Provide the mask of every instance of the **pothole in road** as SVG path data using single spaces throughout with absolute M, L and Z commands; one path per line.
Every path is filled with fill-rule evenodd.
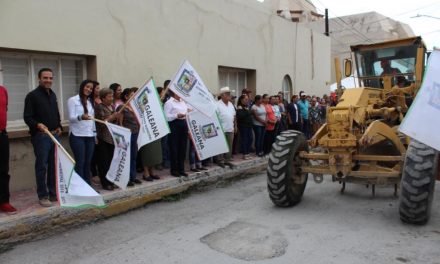
M 281 233 L 271 230 L 267 227 L 250 223 L 240 221 L 236 221 L 231 223 L 227 226 L 205 236 L 199 240 L 207 245 L 212 249 L 230 256 L 241 260 L 254 261 L 269 259 L 281 256 L 285 254 L 288 243 L 284 236 Z

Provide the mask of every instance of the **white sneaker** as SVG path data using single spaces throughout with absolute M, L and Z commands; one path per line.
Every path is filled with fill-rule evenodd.
M 52 204 L 49 199 L 45 198 L 43 198 L 39 200 L 39 204 L 43 207 L 51 207 L 52 205 Z

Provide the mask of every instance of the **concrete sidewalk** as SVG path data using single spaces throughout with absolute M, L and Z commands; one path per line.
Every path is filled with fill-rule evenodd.
M 100 190 L 108 207 L 102 209 L 92 208 L 78 209 L 62 208 L 58 206 L 54 206 L 49 208 L 40 207 L 34 190 L 29 190 L 11 194 L 11 202 L 20 211 L 14 215 L 0 214 L 0 252 L 4 251 L 18 243 L 42 238 L 81 225 L 123 213 L 136 208 L 141 207 L 150 202 L 159 200 L 166 196 L 182 192 L 191 187 L 203 184 L 215 183 L 217 181 L 249 174 L 253 174 L 265 169 L 267 165 L 267 158 L 255 158 L 248 160 L 237 159 L 232 163 L 236 166 L 232 169 L 228 167 L 222 168 L 215 165 L 209 167 L 207 171 L 191 174 L 187 177 L 178 178 L 167 175 L 168 171 L 160 173 L 161 180 L 150 182 L 143 182 L 143 184 L 123 190 L 119 189 L 112 191 L 108 191 Z

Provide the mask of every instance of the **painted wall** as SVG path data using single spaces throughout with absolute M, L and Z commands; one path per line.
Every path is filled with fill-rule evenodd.
M 240 0 L 131 0 L 124 1 L 114 0 L 77 0 L 73 1 L 61 0 L 0 0 L 0 48 L 7 48 L 89 55 L 96 56 L 98 80 L 103 87 L 113 82 L 121 83 L 124 87 L 139 86 L 152 75 L 159 85 L 166 79 L 171 79 L 184 59 L 188 59 L 197 70 L 212 93 L 218 92 L 218 65 L 256 70 L 256 92 L 274 94 L 281 90 L 282 78 L 287 74 L 292 78 L 294 93 L 304 90 L 311 94 L 322 95 L 326 90 L 326 82 L 330 81 L 330 40 L 322 34 L 281 18 L 267 8 L 267 4 L 261 4 L 256 1 Z M 30 144 L 14 142 L 10 148 L 19 148 L 24 154 L 17 159 L 28 159 L 27 170 L 17 168 L 13 159 L 11 174 L 20 173 L 33 175 L 33 154 Z

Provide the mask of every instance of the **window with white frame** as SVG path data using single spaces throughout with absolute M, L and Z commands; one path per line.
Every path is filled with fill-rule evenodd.
M 79 85 L 86 77 L 86 58 L 81 56 L 55 55 L 48 55 L 27 53 L 15 52 L 0 52 L 0 65 L 2 69 L 3 81 L 8 90 L 9 97 L 8 116 L 7 128 L 12 131 L 15 130 L 27 129 L 23 119 L 24 101 L 27 94 L 38 86 L 38 71 L 42 68 L 51 68 L 54 76 L 52 89 L 57 96 L 59 109 L 63 125 L 68 122 L 67 99 L 72 96 L 78 93 Z
M 231 68 L 219 68 L 218 73 L 219 71 L 219 88 L 227 86 L 232 90 L 236 92 L 232 94 L 236 96 L 238 96 L 237 97 L 241 95 L 243 89 L 247 87 L 247 74 L 246 70 L 237 69 Z

